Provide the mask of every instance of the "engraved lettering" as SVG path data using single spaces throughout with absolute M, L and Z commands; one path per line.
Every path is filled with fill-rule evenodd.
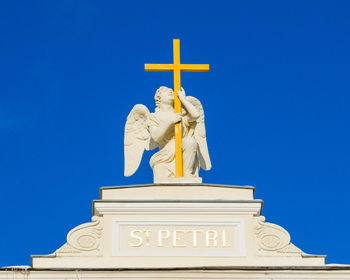
M 225 230 L 222 230 L 222 247 L 226 247 L 226 234 Z
M 168 239 L 170 236 L 170 231 L 168 230 L 159 230 L 158 233 L 158 247 L 163 247 L 163 245 L 162 240 L 164 239 Z
M 138 240 L 138 243 L 134 244 L 136 243 L 129 243 L 129 246 L 132 247 L 138 247 L 142 246 L 143 242 L 143 241 L 142 237 L 136 235 L 136 233 L 140 233 L 143 231 L 139 230 L 133 230 L 130 232 L 130 236 L 135 239 Z
M 196 248 L 197 246 L 198 248 L 198 241 L 197 243 L 198 237 L 198 233 L 203 233 L 203 230 L 188 230 L 187 232 L 191 233 L 192 231 L 192 247 Z
M 130 236 L 130 241 L 129 246 L 137 248 L 144 247 L 152 247 L 156 246 L 160 248 L 198 248 L 202 247 L 211 248 L 232 248 L 231 242 L 232 236 L 227 229 L 184 229 L 151 229 L 142 229 L 138 229 L 130 230 L 129 234 Z M 157 241 L 153 239 L 157 237 Z
M 146 235 L 146 241 L 149 242 L 150 240 L 150 233 L 152 233 L 152 230 L 144 230 L 144 231 Z
M 210 245 L 210 241 L 214 242 L 213 243 L 213 246 L 216 247 L 217 247 L 217 240 L 218 234 L 216 230 L 207 230 L 206 233 L 206 247 L 211 247 Z
M 182 233 L 185 234 L 185 230 L 174 230 L 173 233 L 173 247 L 187 247 L 187 245 L 185 244 L 179 244 L 176 242 L 180 241 L 180 236 L 179 238 L 178 233 Z

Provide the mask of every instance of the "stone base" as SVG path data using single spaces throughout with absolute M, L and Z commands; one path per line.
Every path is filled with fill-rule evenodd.
M 110 187 L 101 188 L 100 199 L 93 202 L 93 221 L 77 226 L 68 233 L 66 243 L 52 254 L 44 256 L 32 256 L 32 268 L 37 269 L 51 269 L 64 268 L 85 269 L 89 268 L 102 269 L 158 269 L 212 267 L 220 268 L 229 267 L 267 267 L 290 266 L 300 267 L 307 266 L 325 266 L 325 256 L 308 255 L 292 244 L 288 232 L 280 226 L 266 222 L 261 213 L 262 201 L 254 198 L 254 187 L 185 183 L 179 181 L 176 183 Z
M 163 178 L 154 178 L 154 183 L 157 184 L 167 184 L 172 183 L 170 184 L 177 183 L 202 183 L 202 178 L 200 177 L 183 177 L 169 178 L 165 177 Z
M 62 280 L 73 279 L 96 280 L 104 279 L 105 280 L 127 279 L 148 280 L 153 279 L 161 280 L 188 279 L 223 280 L 239 279 L 262 280 L 341 280 L 350 279 L 350 266 L 336 265 L 326 265 L 328 266 L 316 267 L 309 266 L 301 267 L 286 266 L 282 267 L 234 267 L 230 266 L 222 268 L 216 267 L 200 267 L 188 269 L 184 268 L 156 269 L 120 269 L 116 268 L 102 269 L 39 269 L 24 267 L 12 267 L 0 268 L 0 279 L 6 280 L 11 279 L 42 280 Z

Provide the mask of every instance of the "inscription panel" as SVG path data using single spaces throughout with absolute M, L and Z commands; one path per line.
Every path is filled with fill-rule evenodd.
M 113 256 L 245 256 L 245 240 L 244 221 L 241 219 L 219 220 L 177 220 L 155 219 L 113 219 Z

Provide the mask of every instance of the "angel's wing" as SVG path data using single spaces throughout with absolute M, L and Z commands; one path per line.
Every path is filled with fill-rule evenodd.
M 194 97 L 190 96 L 187 96 L 187 98 L 196 108 L 199 112 L 201 116 L 197 119 L 196 124 L 194 131 L 194 136 L 199 147 L 199 151 L 198 156 L 200 164 L 200 167 L 205 170 L 210 170 L 211 168 L 211 163 L 208 150 L 206 137 L 206 133 L 204 119 L 204 111 L 202 105 L 200 101 Z
M 144 150 L 149 150 L 155 148 L 154 143 L 151 139 L 150 132 L 149 134 L 147 123 L 150 113 L 146 106 L 140 104 L 136 104 L 133 108 L 129 114 L 125 125 L 124 148 L 124 154 L 125 164 L 124 175 L 128 177 L 134 174 L 138 168 L 141 161 Z

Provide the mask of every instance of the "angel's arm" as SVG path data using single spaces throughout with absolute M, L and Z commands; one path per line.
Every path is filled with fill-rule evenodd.
M 149 129 L 151 136 L 155 142 L 160 143 L 170 128 L 172 129 L 174 124 L 180 122 L 182 118 L 180 114 L 171 114 L 168 119 L 165 120 L 167 121 L 161 122 L 158 126 L 156 125 L 151 125 L 150 124 Z
M 189 121 L 193 121 L 197 120 L 200 116 L 200 114 L 199 112 L 191 102 L 186 98 L 185 92 L 182 87 L 180 91 L 178 91 L 178 96 L 182 104 L 188 113 L 189 119 Z

